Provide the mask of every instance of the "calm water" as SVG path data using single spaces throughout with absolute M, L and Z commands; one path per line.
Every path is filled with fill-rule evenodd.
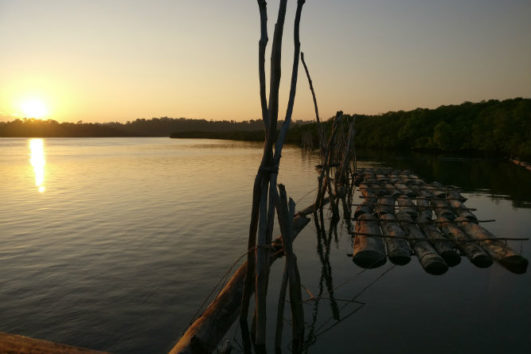
M 245 249 L 248 224 L 251 186 L 261 154 L 261 144 L 208 140 L 180 140 L 161 138 L 0 140 L 0 315 L 0 331 L 21 334 L 75 345 L 116 352 L 158 353 L 167 351 L 185 329 L 207 295 Z M 416 260 L 403 267 L 384 266 L 368 272 L 358 268 L 347 255 L 351 252 L 351 240 L 342 227 L 331 245 L 330 261 L 335 300 L 340 310 L 341 322 L 331 319 L 331 298 L 320 279 L 322 264 L 317 255 L 315 230 L 312 222 L 298 238 L 295 247 L 305 289 L 307 334 L 312 326 L 317 338 L 309 352 L 358 353 L 471 353 L 531 353 L 531 275 L 514 275 L 496 264 L 487 269 L 478 269 L 465 260 L 442 277 L 425 274 Z M 485 226 L 499 236 L 529 237 L 531 228 L 531 173 L 503 161 L 415 155 L 363 153 L 359 157 L 363 166 L 382 164 L 411 169 L 427 181 L 437 180 L 464 188 L 468 206 L 478 208 L 478 218 L 498 220 Z M 314 199 L 316 157 L 289 146 L 284 153 L 279 180 L 302 209 Z M 271 309 L 277 301 L 277 283 L 282 267 L 282 261 L 274 264 L 271 291 Z M 531 259 L 531 245 L 513 241 L 512 246 Z M 310 299 L 319 295 L 322 287 L 322 297 L 318 303 Z M 229 334 L 230 339 L 239 333 L 234 329 Z

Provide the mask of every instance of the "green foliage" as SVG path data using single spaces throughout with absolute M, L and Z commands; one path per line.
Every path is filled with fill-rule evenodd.
M 356 123 L 356 145 L 359 147 L 389 149 L 429 150 L 445 152 L 478 152 L 493 155 L 517 156 L 527 159 L 531 159 L 531 99 L 516 98 L 502 101 L 492 100 L 475 103 L 466 102 L 460 105 L 442 106 L 432 110 L 424 109 L 418 109 L 407 112 L 391 112 L 376 116 L 357 116 Z

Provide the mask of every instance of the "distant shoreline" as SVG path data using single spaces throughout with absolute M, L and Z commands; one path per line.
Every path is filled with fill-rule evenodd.
M 410 111 L 389 112 L 378 116 L 358 115 L 344 115 L 344 122 L 355 122 L 355 139 L 357 147 L 383 150 L 388 149 L 443 153 L 480 154 L 493 156 L 516 157 L 526 160 L 531 160 L 531 99 L 515 98 L 502 101 L 492 100 L 475 103 L 467 102 L 460 105 L 441 106 L 435 109 L 418 109 Z M 125 123 L 61 123 L 51 120 L 42 121 L 33 119 L 17 120 L 10 122 L 0 122 L 0 137 L 35 137 L 52 138 L 67 137 L 72 138 L 95 137 L 159 137 L 217 139 L 248 141 L 264 141 L 263 123 L 260 119 L 242 122 L 226 121 L 208 121 L 203 119 L 171 118 L 163 118 L 141 119 Z M 285 142 L 301 146 L 319 147 L 316 123 L 299 121 L 292 123 Z M 330 120 L 323 123 L 325 131 L 330 129 Z

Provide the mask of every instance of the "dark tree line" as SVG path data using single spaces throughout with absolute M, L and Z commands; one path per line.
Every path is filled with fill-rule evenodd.
M 442 106 L 435 109 L 424 109 L 420 108 L 410 111 L 389 112 L 378 116 L 358 115 L 349 116 L 348 120 L 355 118 L 356 134 L 356 147 L 380 149 L 420 150 L 443 152 L 476 152 L 498 156 L 517 156 L 527 159 L 531 159 L 531 99 L 516 98 L 501 101 L 495 100 L 484 101 L 477 103 L 466 102 L 460 105 L 454 105 Z M 316 126 L 296 126 L 291 132 L 291 142 L 302 141 L 305 135 L 312 134 L 313 141 L 317 141 Z
M 531 160 L 531 99 L 516 98 L 501 101 L 492 100 L 476 103 L 466 102 L 462 104 L 442 106 L 435 109 L 424 109 L 420 108 L 410 111 L 389 112 L 381 115 L 345 115 L 347 120 L 356 119 L 356 146 L 364 148 L 381 149 L 417 150 L 444 152 L 476 152 L 498 156 L 516 156 L 527 160 Z M 16 120 L 9 122 L 0 122 L 0 137 L 97 137 L 142 136 L 171 136 L 177 138 L 207 138 L 262 141 L 264 137 L 262 120 L 252 120 L 243 122 L 227 121 L 210 121 L 203 119 L 163 118 L 139 119 L 125 123 L 61 123 L 51 120 L 44 121 L 31 119 Z M 299 121 L 290 128 L 286 143 L 301 144 L 311 140 L 317 148 L 318 135 L 315 123 L 303 123 Z M 323 125 L 330 128 L 330 121 Z
M 259 120 L 253 120 L 241 122 L 229 121 L 208 121 L 204 119 L 170 118 L 163 117 L 148 119 L 141 118 L 124 123 L 115 122 L 105 123 L 84 123 L 80 121 L 76 123 L 58 122 L 53 120 L 19 119 L 9 122 L 0 122 L 0 136 L 5 137 L 112 137 L 135 136 L 156 136 L 167 137 L 174 132 L 198 132 L 218 134 L 237 131 L 248 132 L 262 129 L 263 123 Z

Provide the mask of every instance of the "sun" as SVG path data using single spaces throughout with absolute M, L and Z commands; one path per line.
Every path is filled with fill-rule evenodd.
M 49 112 L 47 107 L 45 103 L 42 99 L 36 98 L 31 98 L 33 99 L 28 99 L 21 101 L 20 105 L 20 109 L 22 114 L 25 118 L 31 118 L 42 119 L 48 116 Z

